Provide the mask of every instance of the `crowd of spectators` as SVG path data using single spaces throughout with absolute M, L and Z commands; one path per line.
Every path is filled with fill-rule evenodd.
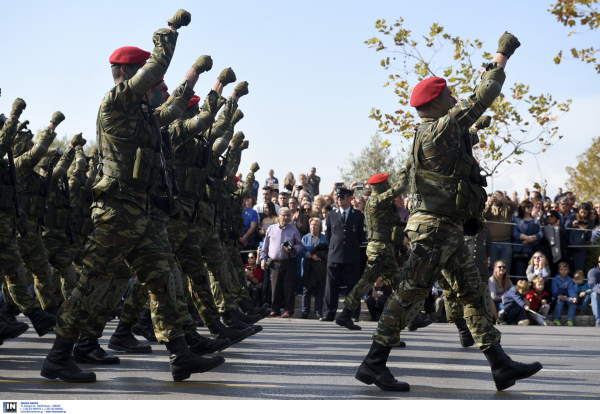
M 494 315 L 500 323 L 530 324 L 561 324 L 561 314 L 566 311 L 567 325 L 572 325 L 576 314 L 593 313 L 596 326 L 600 326 L 600 259 L 589 265 L 591 255 L 598 255 L 598 250 L 592 247 L 600 237 L 600 203 L 578 202 L 573 192 L 560 190 L 554 198 L 547 197 L 545 191 L 525 191 L 522 198 L 515 190 L 510 197 L 505 190 L 490 194 L 482 215 L 487 227 L 476 237 L 465 237 L 483 279 L 487 280 L 495 307 Z M 313 167 L 308 174 L 300 174 L 296 177 L 290 171 L 281 182 L 271 169 L 262 189 L 257 181 L 251 196 L 245 200 L 243 214 L 246 232 L 240 240 L 253 257 L 248 259 L 248 283 L 256 303 L 268 301 L 277 316 L 283 306 L 283 316 L 290 317 L 294 314 L 294 296 L 302 295 L 302 317 L 308 316 L 314 298 L 314 310 L 318 318 L 323 318 L 323 299 L 327 270 L 327 216 L 340 207 L 335 190 L 339 187 L 347 188 L 344 183 L 335 183 L 328 193 L 322 195 L 321 180 Z M 377 319 L 392 288 L 380 282 L 363 298 L 373 320 Z M 434 286 L 425 306 L 427 312 L 437 321 L 445 321 L 441 288 Z M 353 209 L 363 212 L 370 194 L 369 186 L 365 183 L 351 183 L 350 189 L 355 190 L 350 202 Z M 407 221 L 410 213 L 410 197 L 395 198 L 396 210 L 403 221 Z M 270 277 L 256 274 L 262 268 Z M 291 249 L 281 246 L 289 240 Z

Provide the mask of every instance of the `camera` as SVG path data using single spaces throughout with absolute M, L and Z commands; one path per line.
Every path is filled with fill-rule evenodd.
M 291 253 L 295 253 L 295 249 L 292 244 L 289 241 L 285 241 L 282 245 L 283 248 L 287 248 L 287 249 L 291 250 Z
M 297 186 L 298 188 L 298 190 L 303 190 L 303 186 L 299 185 Z
M 335 184 L 336 188 L 342 188 L 344 183 L 342 182 L 336 182 Z
M 357 184 L 356 190 L 357 189 L 358 191 L 362 191 L 364 189 L 364 185 L 362 184 Z

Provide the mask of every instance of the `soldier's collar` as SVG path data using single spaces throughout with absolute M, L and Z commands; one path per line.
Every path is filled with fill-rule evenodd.
M 421 118 L 421 124 L 429 123 L 434 122 L 438 119 L 434 118 Z

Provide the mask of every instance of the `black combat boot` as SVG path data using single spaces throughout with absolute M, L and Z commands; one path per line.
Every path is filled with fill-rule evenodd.
M 5 340 L 13 339 L 18 337 L 27 331 L 30 327 L 25 323 L 18 322 L 15 324 L 8 324 L 0 321 L 0 345 L 2 345 Z
M 20 309 L 16 305 L 12 304 L 5 303 L 3 307 L 0 310 L 0 322 L 3 322 L 7 324 L 15 324 L 19 323 L 15 316 L 20 314 Z
M 195 331 L 192 331 L 185 335 L 185 340 L 189 348 L 194 354 L 199 355 L 209 354 L 222 351 L 227 348 L 231 345 L 231 341 L 228 339 L 209 339 L 202 336 Z
M 335 322 L 340 326 L 346 328 L 350 330 L 360 330 L 363 329 L 359 326 L 354 324 L 354 323 L 351 318 L 352 311 L 345 307 L 341 314 L 336 318 Z
M 50 352 L 46 358 L 41 371 L 41 376 L 50 379 L 58 378 L 66 382 L 85 383 L 96 381 L 96 376 L 94 372 L 88 371 L 83 371 L 77 366 L 73 360 L 72 352 L 75 344 L 64 342 L 57 336 Z
M 192 318 L 199 328 L 200 327 L 204 327 L 205 325 L 196 307 L 194 306 L 188 306 L 188 311 L 190 314 Z
M 139 321 L 133 325 L 132 330 L 134 334 L 142 336 L 147 340 L 151 342 L 158 342 L 155 335 L 151 317 L 151 310 L 144 308 L 141 313 Z
M 416 331 L 417 329 L 426 327 L 433 323 L 433 320 L 424 320 L 417 316 L 411 321 L 407 327 L 408 331 Z
M 467 326 L 466 321 L 463 319 L 454 323 L 458 329 L 460 342 L 462 347 L 465 348 L 472 346 L 476 343 L 475 342 L 470 331 Z
M 383 390 L 388 391 L 410 391 L 410 387 L 408 383 L 401 382 L 397 381 L 386 366 L 387 361 L 391 348 L 381 345 L 374 341 L 367 355 L 359 368 L 355 378 L 368 385 L 374 384 Z
M 231 345 L 238 343 L 247 338 L 255 333 L 253 329 L 249 328 L 242 330 L 238 330 L 227 328 L 218 318 L 214 322 L 208 325 L 209 330 L 214 339 L 228 339 L 231 341 Z
M 516 380 L 525 379 L 539 372 L 544 367 L 539 362 L 535 362 L 527 364 L 512 361 L 512 359 L 505 354 L 499 342 L 487 350 L 483 352 L 490 365 L 497 390 L 501 391 L 515 385 Z
M 39 337 L 46 335 L 56 324 L 56 316 L 47 313 L 40 308 L 36 308 L 26 316 L 30 319 L 31 322 Z
M 144 345 L 139 342 L 132 333 L 133 326 L 120 320 L 119 324 L 110 339 L 109 342 L 108 348 L 113 350 L 122 351 L 129 353 L 152 353 L 152 349 L 150 345 Z
M 99 344 L 97 338 L 80 337 L 73 350 L 73 360 L 77 363 L 81 363 L 103 365 L 120 364 L 120 359 L 104 351 L 104 350 Z
M 193 373 L 202 373 L 211 370 L 225 362 L 225 359 L 221 356 L 207 357 L 203 357 L 196 355 L 189 350 L 185 340 L 182 336 L 165 344 L 170 356 L 170 365 L 172 374 L 174 381 L 182 381 L 189 378 Z
M 261 308 L 257 308 L 252 305 L 249 301 L 245 300 L 239 302 L 239 307 L 243 313 L 250 316 L 259 315 L 263 317 L 267 317 L 271 312 L 266 302 Z
M 247 324 L 241 321 L 237 318 L 233 312 L 227 312 L 222 315 L 223 321 L 229 328 L 237 330 L 244 330 L 250 328 L 254 330 L 254 333 L 257 333 L 263 330 L 262 326 L 258 325 Z
M 235 316 L 241 321 L 247 324 L 253 324 L 263 319 L 263 315 L 250 315 L 245 314 L 238 308 L 236 311 Z

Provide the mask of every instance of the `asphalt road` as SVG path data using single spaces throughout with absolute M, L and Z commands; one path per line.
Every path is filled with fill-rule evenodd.
M 600 329 L 592 327 L 537 327 L 501 326 L 503 347 L 514 360 L 522 362 L 540 361 L 545 369 L 530 379 L 521 381 L 505 392 L 496 392 L 486 359 L 477 348 L 461 349 L 455 327 L 442 324 L 433 324 L 419 331 L 403 333 L 402 339 L 407 342 L 407 348 L 397 348 L 392 351 L 388 365 L 395 377 L 411 384 L 411 391 L 404 393 L 383 392 L 376 387 L 362 384 L 353 377 L 370 346 L 375 322 L 361 322 L 362 331 L 348 331 L 332 323 L 309 320 L 262 320 L 262 332 L 222 352 L 227 362 L 211 372 L 194 375 L 189 380 L 177 383 L 171 379 L 166 348 L 153 343 L 153 354 L 143 355 L 121 354 L 121 365 L 100 367 L 81 365 L 83 369 L 94 369 L 99 380 L 93 384 L 69 384 L 56 380 L 45 380 L 39 374 L 42 363 L 54 340 L 54 334 L 39 339 L 32 328 L 19 338 L 0 345 L 0 400 L 138 399 L 423 399 L 598 399 L 600 395 Z M 111 321 L 100 344 L 106 345 L 118 322 Z M 206 334 L 206 328 L 201 328 L 199 333 Z

